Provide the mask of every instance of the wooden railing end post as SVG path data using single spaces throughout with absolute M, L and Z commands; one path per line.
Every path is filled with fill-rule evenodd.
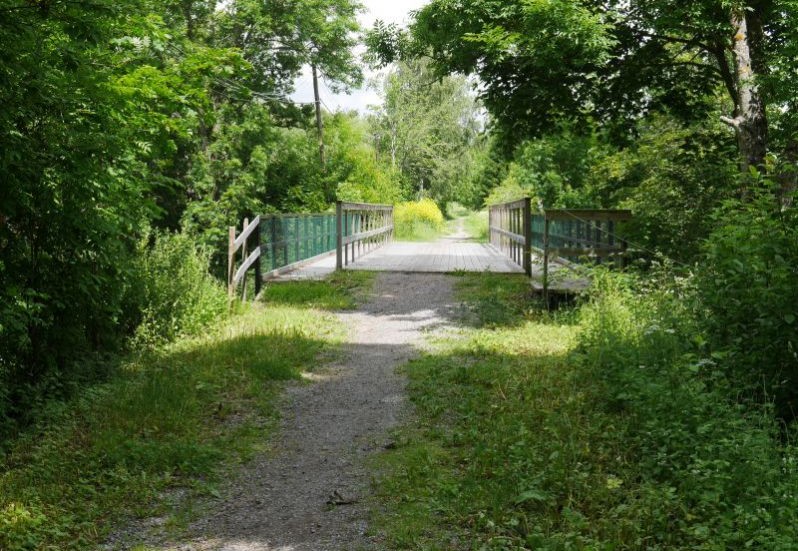
M 342 219 L 343 213 L 342 201 L 337 201 L 336 204 L 336 270 L 343 270 L 343 234 L 342 236 L 343 223 Z

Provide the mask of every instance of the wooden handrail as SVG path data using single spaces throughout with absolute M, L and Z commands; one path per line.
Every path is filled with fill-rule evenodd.
M 246 273 L 254 264 L 255 268 L 255 290 L 256 296 L 261 290 L 261 276 L 260 263 L 256 261 L 261 257 L 260 236 L 259 227 L 261 220 L 260 216 L 256 216 L 251 222 L 245 218 L 241 233 L 236 235 L 237 231 L 234 226 L 229 227 L 228 264 L 228 298 L 232 301 L 239 284 L 243 284 L 242 298 L 246 301 Z M 255 248 L 251 253 L 247 253 L 247 243 L 254 233 Z M 236 256 L 240 248 L 243 263 L 236 270 Z
M 529 198 L 489 206 L 489 225 L 490 243 L 506 254 L 515 262 L 523 267 L 526 274 L 531 277 L 531 201 Z
M 336 251 L 336 269 L 341 270 L 357 257 L 365 254 L 387 243 L 392 240 L 394 231 L 393 206 L 389 205 L 345 202 L 338 201 L 336 205 L 337 230 Z M 350 228 L 350 221 L 355 223 Z
M 489 230 L 491 243 L 520 265 L 521 260 L 527 274 L 531 276 L 531 253 L 533 249 L 543 255 L 543 287 L 544 299 L 548 305 L 548 279 L 550 259 L 562 257 L 621 258 L 625 255 L 627 246 L 625 240 L 615 237 L 615 223 L 629 220 L 634 216 L 630 210 L 616 209 L 547 209 L 533 215 L 529 198 L 489 206 Z M 557 233 L 552 233 L 552 223 L 575 222 L 577 235 Z M 537 217 L 543 227 L 533 231 L 532 226 L 532 217 Z M 605 221 L 608 229 L 601 228 Z M 539 240 L 536 247 L 533 237 Z M 606 243 L 603 237 L 606 233 Z
M 245 221 L 245 226 L 242 231 L 240 235 L 234 240 L 233 247 L 233 255 L 243 245 L 249 237 L 258 227 L 260 223 L 260 216 L 256 216 L 256 218 L 251 222 L 247 224 L 246 218 Z

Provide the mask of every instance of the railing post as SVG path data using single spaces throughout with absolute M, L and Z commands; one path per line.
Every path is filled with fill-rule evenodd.
M 230 300 L 232 300 L 234 291 L 233 284 L 233 280 L 235 264 L 235 259 L 234 257 L 235 253 L 234 246 L 236 230 L 234 226 L 229 226 L 229 233 L 228 256 L 228 296 Z
M 523 217 L 524 252 L 523 250 L 523 267 L 528 277 L 531 277 L 532 273 L 531 250 L 532 239 L 531 216 L 531 198 L 528 197 L 524 199 Z
M 343 215 L 342 202 L 337 200 L 336 205 L 336 270 L 343 270 L 343 238 L 342 231 L 343 227 L 342 218 Z
M 242 285 L 242 301 L 246 302 L 247 286 L 247 276 L 245 271 L 243 278 Z M 246 261 L 248 252 L 247 247 L 247 242 L 248 238 L 244 238 L 242 245 L 242 262 Z M 249 225 L 249 219 L 245 217 L 242 232 L 246 230 Z
M 263 256 L 261 236 L 261 224 L 259 224 L 255 231 L 255 245 L 262 255 L 258 259 L 255 268 L 255 294 L 256 298 L 260 294 L 262 286 L 262 266 Z M 261 223 L 264 221 L 261 217 Z
M 543 282 L 543 297 L 547 310 L 549 306 L 548 287 L 548 275 L 549 253 L 549 229 L 550 223 L 548 218 L 546 216 L 544 223 L 544 238 L 543 242 L 544 248 Z

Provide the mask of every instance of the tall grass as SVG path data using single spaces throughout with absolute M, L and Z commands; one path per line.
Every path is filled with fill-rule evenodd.
M 721 374 L 724 357 L 706 348 L 676 286 L 645 286 L 624 276 L 599 275 L 592 299 L 578 309 L 549 316 L 524 299 L 528 283 L 521 278 L 498 287 L 493 277 L 467 276 L 460 287 L 477 325 L 408 366 L 409 392 L 419 417 L 396 434 L 397 446 L 380 460 L 386 473 L 379 486 L 386 513 L 377 520 L 391 546 L 401 549 L 691 549 L 798 549 L 798 454 L 790 439 L 783 439 L 768 409 L 751 409 L 734 400 Z
M 134 343 L 150 345 L 172 341 L 181 336 L 194 335 L 227 312 L 227 297 L 222 285 L 209 274 L 210 253 L 198 247 L 190 236 L 183 234 L 158 233 L 153 236 L 146 235 L 140 244 L 135 269 L 136 275 L 132 301 L 140 314 L 134 337 Z
M 352 305 L 352 295 L 368 280 L 363 276 L 339 276 L 331 282 L 316 282 L 312 290 L 301 284 L 292 292 L 285 283 L 280 292 L 267 288 L 268 303 L 246 307 L 239 315 L 207 325 L 201 336 L 182 337 L 172 344 L 150 347 L 143 353 L 124 360 L 107 383 L 86 389 L 70 402 L 53 404 L 38 425 L 16 441 L 0 464 L 0 548 L 4 551 L 28 551 L 38 549 L 83 550 L 99 544 L 112 525 L 127 516 L 164 516 L 169 524 L 171 512 L 161 497 L 173 487 L 191 488 L 190 496 L 213 494 L 215 484 L 228 467 L 253 455 L 267 438 L 277 413 L 274 399 L 283 380 L 298 379 L 303 371 L 311 371 L 340 343 L 341 331 L 337 319 L 324 309 Z

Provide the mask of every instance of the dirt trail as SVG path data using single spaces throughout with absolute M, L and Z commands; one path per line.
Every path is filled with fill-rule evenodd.
M 378 275 L 371 295 L 366 303 L 355 312 L 339 314 L 341 323 L 349 328 L 349 337 L 341 361 L 318 372 L 314 384 L 293 386 L 289 389 L 280 433 L 273 446 L 274 451 L 251 462 L 231 482 L 225 498 L 213 508 L 212 514 L 190 526 L 191 540 L 160 549 L 246 551 L 337 551 L 380 548 L 379 543 L 366 535 L 371 477 L 365 466 L 366 457 L 382 450 L 387 443 L 389 429 L 398 424 L 405 413 L 405 381 L 394 369 L 414 356 L 423 348 L 424 334 L 447 327 L 455 316 L 457 307 L 452 296 L 452 279 L 446 275 L 383 273 Z

